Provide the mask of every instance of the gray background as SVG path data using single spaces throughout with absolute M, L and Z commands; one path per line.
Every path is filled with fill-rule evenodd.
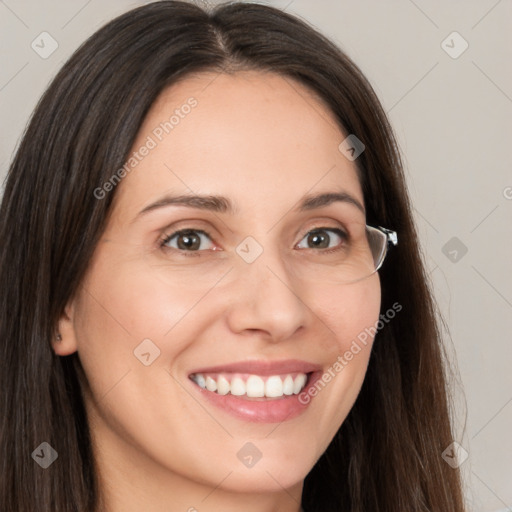
M 446 346 L 461 374 L 454 376 L 452 387 L 457 406 L 456 439 L 470 456 L 460 465 L 466 480 L 468 511 L 512 511 L 512 445 L 510 433 L 512 422 L 511 332 L 512 324 L 512 274 L 509 269 L 512 253 L 512 175 L 511 171 L 512 55 L 512 2 L 508 0 L 454 1 L 428 0 L 357 1 L 340 0 L 287 0 L 268 2 L 300 16 L 332 38 L 349 54 L 368 76 L 389 115 L 401 145 L 410 190 L 425 257 L 435 292 L 449 330 L 446 334 Z M 53 1 L 0 0 L 0 117 L 0 177 L 3 181 L 15 148 L 39 96 L 65 60 L 87 36 L 116 15 L 145 2 L 82 0 Z M 48 58 L 42 58 L 30 45 L 39 43 L 39 53 L 51 49 L 51 40 L 39 37 L 44 30 L 50 34 L 59 46 Z

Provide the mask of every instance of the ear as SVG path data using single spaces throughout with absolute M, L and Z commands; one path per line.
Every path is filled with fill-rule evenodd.
M 76 337 L 74 321 L 74 316 L 75 304 L 73 299 L 65 308 L 58 322 L 57 330 L 52 340 L 52 346 L 56 355 L 63 356 L 70 355 L 77 351 L 78 347 Z

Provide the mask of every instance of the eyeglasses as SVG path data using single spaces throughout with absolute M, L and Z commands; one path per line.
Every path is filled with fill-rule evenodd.
M 313 287 L 353 284 L 367 278 L 379 271 L 391 246 L 396 246 L 398 242 L 397 233 L 381 226 L 373 227 L 363 223 L 345 220 L 344 228 L 321 226 L 309 230 L 298 245 L 282 256 L 281 263 L 290 280 Z M 243 265 L 239 258 L 245 259 L 246 264 L 252 265 L 265 252 L 264 248 L 253 248 L 246 245 L 245 250 L 212 254 L 210 250 L 208 255 L 195 253 L 190 258 L 184 255 L 172 257 L 168 260 L 155 260 L 153 255 L 148 254 L 148 263 L 161 279 L 173 285 L 181 283 L 189 289 L 196 288 L 201 289 L 215 283 L 235 265 Z M 272 263 L 268 263 L 270 270 L 279 275 L 272 267 Z M 254 259 L 254 253 L 260 251 Z

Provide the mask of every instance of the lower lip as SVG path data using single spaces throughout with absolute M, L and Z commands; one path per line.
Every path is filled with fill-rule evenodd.
M 299 401 L 299 396 L 307 392 L 313 386 L 315 382 L 320 376 L 318 372 L 309 375 L 307 383 L 299 395 L 284 396 L 280 398 L 268 398 L 250 399 L 229 394 L 225 395 L 220 395 L 202 388 L 193 383 L 193 385 L 205 399 L 214 405 L 236 417 L 245 421 L 257 423 L 280 423 L 294 418 L 305 412 L 310 403 L 304 404 Z

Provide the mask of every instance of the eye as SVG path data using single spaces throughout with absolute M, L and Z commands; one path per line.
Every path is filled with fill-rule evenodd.
M 201 243 L 205 240 L 211 240 L 210 235 L 203 230 L 193 229 L 183 229 L 166 236 L 161 242 L 161 246 L 165 248 L 169 248 L 182 251 L 195 252 L 202 250 L 211 249 L 212 247 L 201 248 Z
M 349 237 L 343 230 L 335 228 L 316 228 L 313 230 L 309 231 L 303 239 L 309 246 L 304 247 L 302 240 L 297 246 L 299 248 L 304 248 L 334 249 L 339 248 L 340 244 L 348 241 Z M 330 244 L 334 242 L 334 246 Z

